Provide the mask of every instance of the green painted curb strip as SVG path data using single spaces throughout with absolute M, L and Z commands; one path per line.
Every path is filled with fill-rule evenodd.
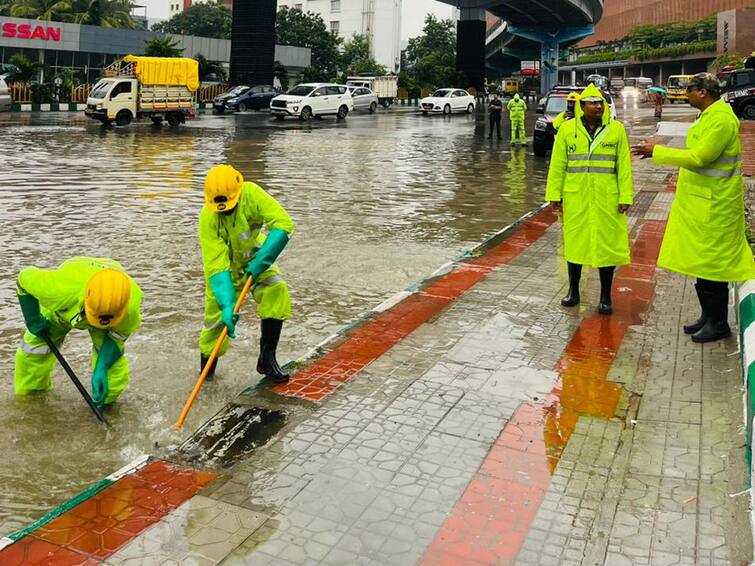
M 9 535 L 8 538 L 14 541 L 14 542 L 34 531 L 83 502 L 113 483 L 113 481 L 108 479 L 103 479 L 88 488 L 64 503 L 30 525 Z
M 740 328 L 740 334 L 744 336 L 744 332 L 755 320 L 755 294 L 750 294 L 740 301 L 739 306 Z
M 17 103 L 12 103 L 11 108 L 11 112 L 20 112 L 21 110 L 21 105 Z

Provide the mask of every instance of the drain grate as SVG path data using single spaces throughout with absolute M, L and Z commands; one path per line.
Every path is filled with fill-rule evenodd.
M 217 468 L 227 468 L 248 457 L 256 449 L 266 444 L 286 423 L 286 415 L 282 412 L 241 405 L 229 404 L 219 413 L 207 422 L 182 444 L 177 448 L 177 454 L 180 459 L 196 467 Z

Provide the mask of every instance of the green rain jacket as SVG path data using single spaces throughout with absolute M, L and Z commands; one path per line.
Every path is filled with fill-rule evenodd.
M 556 117 L 552 123 L 553 128 L 557 131 L 563 123 L 572 118 L 569 118 L 566 111 L 562 111 L 564 112 L 559 113 Z
M 545 200 L 553 202 L 563 201 L 564 256 L 568 262 L 595 267 L 619 266 L 630 263 L 629 241 L 626 215 L 618 212 L 618 204 L 633 204 L 632 163 L 626 131 L 621 123 L 611 119 L 608 105 L 604 100 L 603 124 L 592 139 L 583 125 L 581 105 L 577 103 L 575 107 L 575 118 L 564 122 L 558 130 L 554 143 L 547 183 Z M 591 85 L 580 96 L 602 96 L 597 88 Z
M 755 278 L 755 260 L 745 237 L 744 189 L 739 131 L 740 124 L 730 106 L 722 100 L 718 100 L 701 113 L 688 131 L 685 150 L 659 146 L 654 147 L 653 157 L 654 163 L 679 166 L 677 189 L 657 263 L 661 267 L 690 276 L 716 281 L 739 282 Z
M 527 107 L 526 103 L 517 94 L 508 102 L 506 107 L 509 113 L 510 117 L 512 121 L 524 120 Z
M 106 333 L 123 352 L 125 340 L 140 327 L 142 292 L 138 285 L 129 277 L 131 285 L 130 299 L 126 315 L 116 326 L 106 330 L 91 326 L 84 315 L 84 298 L 86 286 L 92 276 L 102 269 L 108 268 L 124 271 L 121 265 L 116 261 L 104 258 L 75 257 L 66 261 L 54 270 L 46 270 L 30 267 L 23 269 L 18 276 L 18 293 L 32 295 L 39 301 L 41 314 L 53 325 L 70 330 L 74 328 Z
M 246 277 L 245 268 L 267 237 L 260 231 L 264 225 L 269 231 L 276 228 L 286 231 L 290 236 L 294 231 L 294 223 L 281 205 L 259 186 L 251 182 L 245 182 L 237 205 L 231 214 L 227 215 L 210 211 L 206 206 L 202 208 L 199 221 L 199 234 L 206 280 L 223 271 L 231 271 L 233 283 L 237 289 L 243 286 Z M 277 267 L 274 263 L 272 270 L 277 272 Z

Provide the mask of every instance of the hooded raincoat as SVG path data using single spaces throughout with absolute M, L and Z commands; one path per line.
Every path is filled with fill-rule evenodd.
M 518 92 L 507 104 L 507 109 L 509 113 L 511 124 L 511 141 L 515 142 L 518 135 L 523 144 L 525 141 L 525 130 L 524 128 L 527 105 L 524 100 L 520 99 Z
M 204 356 L 209 356 L 223 329 L 221 313 L 209 283 L 210 278 L 223 271 L 230 271 L 234 287 L 237 294 L 242 290 L 247 276 L 245 268 L 265 241 L 266 235 L 261 231 L 264 225 L 269 231 L 275 228 L 283 230 L 290 235 L 294 233 L 294 223 L 281 205 L 258 185 L 251 182 L 243 182 L 239 202 L 230 214 L 215 213 L 204 206 L 200 214 L 199 225 L 199 236 L 202 252 L 206 283 L 204 323 L 200 338 L 200 350 Z M 266 270 L 252 286 L 252 295 L 257 305 L 260 318 L 288 319 L 291 313 L 290 292 L 276 263 Z M 218 354 L 223 355 L 227 350 L 229 342 L 226 338 Z
M 583 113 L 579 102 L 575 107 L 575 118 L 564 122 L 557 132 L 552 153 L 545 197 L 548 202 L 563 202 L 564 257 L 569 262 L 598 268 L 630 264 L 629 240 L 626 215 L 618 212 L 618 204 L 633 205 L 633 190 L 631 157 L 626 131 L 621 123 L 611 119 L 608 104 L 604 101 L 604 112 L 602 124 L 591 138 L 582 121 Z M 597 96 L 603 98 L 600 91 L 591 84 L 581 95 L 581 99 Z
M 96 272 L 108 268 L 123 271 L 122 266 L 114 260 L 102 258 L 75 257 L 66 261 L 55 270 L 46 270 L 30 267 L 23 269 L 18 276 L 18 293 L 31 295 L 39 301 L 40 311 L 49 323 L 49 334 L 54 343 L 60 346 L 68 332 L 74 329 L 88 330 L 93 343 L 92 369 L 96 366 L 100 347 L 107 336 L 114 342 L 120 351 L 124 351 L 126 339 L 140 327 L 142 291 L 131 278 L 131 293 L 125 317 L 115 326 L 107 330 L 91 326 L 84 315 L 84 297 L 87 284 Z M 52 372 L 56 359 L 44 340 L 26 330 L 21 344 L 16 353 L 14 384 L 16 394 L 23 395 L 35 391 L 43 391 L 52 388 Z M 120 356 L 107 370 L 108 392 L 104 404 L 113 403 L 129 384 L 129 366 L 125 356 Z
M 702 112 L 688 131 L 685 150 L 659 146 L 654 147 L 653 157 L 654 163 L 679 166 L 676 195 L 671 210 L 657 264 L 663 268 L 693 277 L 722 282 L 740 282 L 755 278 L 755 262 L 745 234 L 744 199 L 741 147 L 739 133 L 740 123 L 729 105 L 722 100 L 718 100 Z

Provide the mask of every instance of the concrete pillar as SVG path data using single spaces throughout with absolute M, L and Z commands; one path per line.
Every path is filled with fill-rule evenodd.
M 232 19 L 232 30 L 230 64 L 230 82 L 235 85 L 243 83 L 254 84 L 273 84 L 273 74 L 275 43 L 275 23 L 277 7 L 277 0 L 234 0 Z
M 659 81 L 658 86 L 662 86 L 664 84 L 663 67 L 663 63 L 659 64 Z
M 572 85 L 576 85 L 576 69 L 572 68 L 571 73 L 571 79 L 570 84 Z
M 467 84 L 459 84 L 458 87 L 463 88 L 474 87 L 479 93 L 483 92 L 486 71 L 485 56 L 486 23 L 485 10 L 481 8 L 460 8 L 460 18 L 457 23 L 457 43 L 456 66 L 457 72 L 465 76 Z

